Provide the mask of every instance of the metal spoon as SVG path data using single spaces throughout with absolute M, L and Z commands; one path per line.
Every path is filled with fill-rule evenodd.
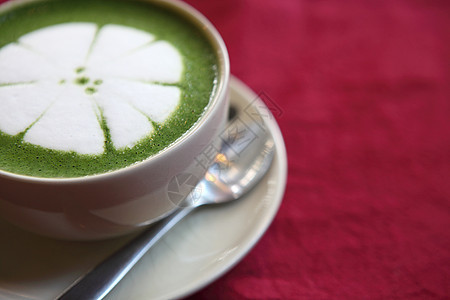
M 62 300 L 75 299 L 103 299 L 154 244 L 182 219 L 198 207 L 207 204 L 219 204 L 238 199 L 252 189 L 263 177 L 270 167 L 273 157 L 275 148 L 273 140 L 267 130 L 258 123 L 252 122 L 247 124 L 238 118 L 236 118 L 228 124 L 222 136 L 222 146 L 213 163 L 208 169 L 205 176 L 181 203 L 174 213 L 153 225 L 98 265 L 64 292 L 58 299 Z

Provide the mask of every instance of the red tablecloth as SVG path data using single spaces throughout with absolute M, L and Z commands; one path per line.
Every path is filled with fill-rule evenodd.
M 288 150 L 289 174 L 287 190 L 280 210 L 268 232 L 244 260 L 221 279 L 194 295 L 192 299 L 423 299 L 444 299 L 450 296 L 450 1 L 403 0 L 353 1 L 253 0 L 212 1 L 188 0 L 191 4 L 208 17 L 220 31 L 229 49 L 232 72 L 258 92 L 264 91 L 284 112 L 277 118 L 283 133 Z
M 244 260 L 223 277 L 194 295 L 192 299 L 447 299 L 450 295 L 450 26 L 450 1 L 405 0 L 351 1 L 331 0 L 312 1 L 300 0 L 240 0 L 220 1 L 188 0 L 191 4 L 205 14 L 217 27 L 229 48 L 232 72 L 258 92 L 263 92 L 283 110 L 277 118 L 286 140 L 289 163 L 289 176 L 287 190 L 280 210 L 268 232 Z

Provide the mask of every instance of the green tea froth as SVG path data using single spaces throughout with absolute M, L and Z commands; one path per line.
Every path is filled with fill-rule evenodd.
M 198 29 L 184 18 L 164 8 L 143 2 L 93 0 L 70 1 L 61 0 L 35 2 L 0 13 L 0 169 L 19 174 L 42 177 L 77 177 L 107 172 L 128 166 L 145 159 L 161 151 L 177 140 L 197 122 L 212 96 L 217 75 L 216 57 L 211 45 Z

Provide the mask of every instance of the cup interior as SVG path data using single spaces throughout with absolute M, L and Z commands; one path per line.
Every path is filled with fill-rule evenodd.
M 0 169 L 0 176 L 6 176 L 15 178 L 16 180 L 37 181 L 71 181 L 88 180 L 99 177 L 110 176 L 122 172 L 128 172 L 136 167 L 149 161 L 154 160 L 189 140 L 194 133 L 201 127 L 204 126 L 206 120 L 217 113 L 217 110 L 222 109 L 220 102 L 226 97 L 230 73 L 229 59 L 226 47 L 223 40 L 218 32 L 205 16 L 184 2 L 175 0 L 139 0 L 136 2 L 147 2 L 155 4 L 171 11 L 195 26 L 207 40 L 213 48 L 217 61 L 217 76 L 214 88 L 209 103 L 205 106 L 204 111 L 195 123 L 181 136 L 162 150 L 143 159 L 132 165 L 101 173 L 81 176 L 59 177 L 45 177 L 25 175 Z M 20 7 L 30 3 L 46 2 L 46 0 L 11 0 L 0 5 L 0 14 Z

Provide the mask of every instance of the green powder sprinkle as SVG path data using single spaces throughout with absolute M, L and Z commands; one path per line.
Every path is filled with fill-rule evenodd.
M 97 90 L 93 87 L 87 87 L 85 90 L 86 93 L 90 95 L 94 94 Z
M 75 79 L 75 83 L 80 85 L 84 85 L 88 83 L 89 83 L 90 79 L 86 77 L 80 77 Z

